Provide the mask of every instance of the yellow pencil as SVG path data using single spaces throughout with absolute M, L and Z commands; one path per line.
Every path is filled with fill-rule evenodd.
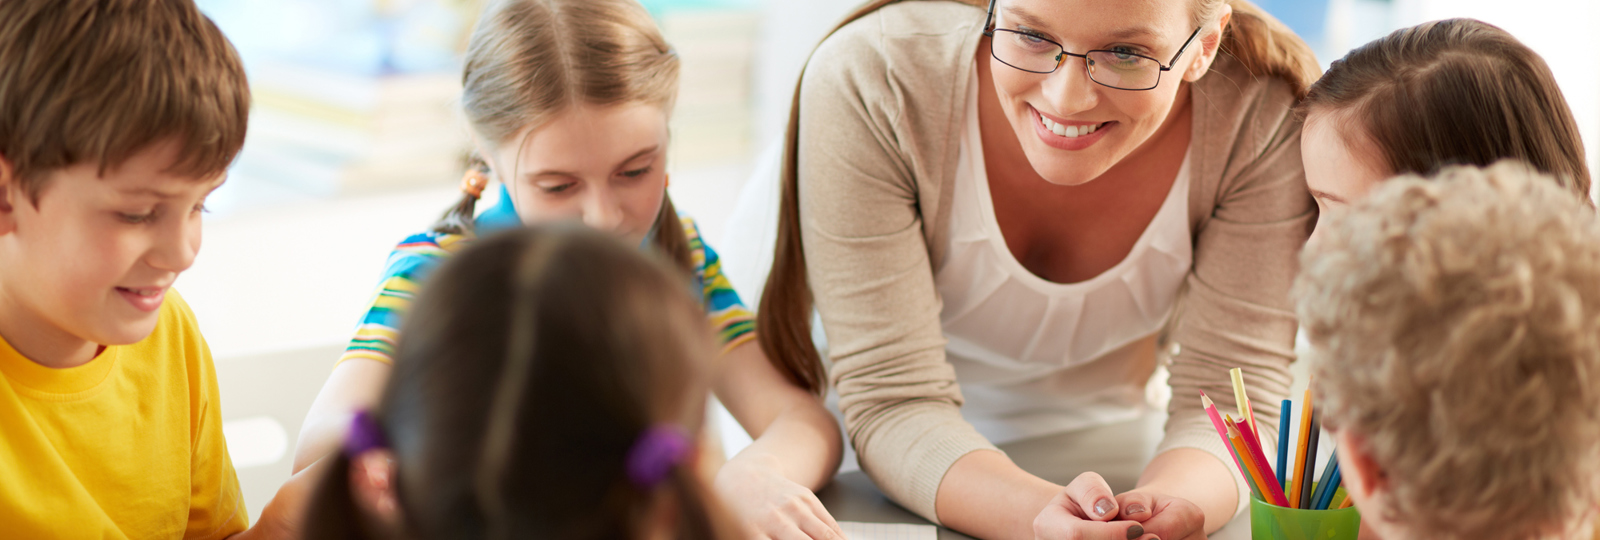
M 1242 376 L 1242 370 L 1239 368 L 1231 368 L 1230 373 L 1236 399 L 1236 404 L 1239 410 L 1239 415 L 1242 420 L 1247 420 L 1254 432 L 1260 433 L 1259 429 L 1253 416 L 1253 411 L 1250 405 Z

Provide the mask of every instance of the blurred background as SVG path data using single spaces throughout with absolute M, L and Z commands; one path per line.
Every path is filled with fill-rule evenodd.
M 387 254 L 397 241 L 430 225 L 457 197 L 461 163 L 470 143 L 457 108 L 460 52 L 483 0 L 199 0 L 200 6 L 224 29 L 244 58 L 254 97 L 249 137 L 227 183 L 210 198 L 204 254 L 178 284 L 196 312 L 216 359 L 230 449 L 253 517 L 288 476 L 292 449 L 306 410 L 333 366 L 377 284 Z M 859 0 L 643 0 L 683 59 L 682 87 L 672 126 L 671 191 L 678 208 L 698 219 L 707 240 L 722 251 L 727 271 L 748 302 L 754 304 L 769 256 L 759 241 L 770 232 L 771 187 L 747 179 L 769 177 L 787 116 L 796 78 L 813 45 Z M 1324 66 L 1350 49 L 1400 27 L 1438 18 L 1474 17 L 1503 27 L 1540 53 L 1551 66 L 1580 124 L 1593 171 L 1600 147 L 1600 4 L 1587 0 L 1258 0 L 1312 44 Z M 720 430 L 729 455 L 749 441 L 723 412 Z

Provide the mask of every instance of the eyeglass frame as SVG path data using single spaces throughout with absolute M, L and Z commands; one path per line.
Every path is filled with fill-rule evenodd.
M 1161 73 L 1170 71 L 1205 26 L 1197 27 L 1166 65 L 1156 58 L 1136 53 L 1100 49 L 1090 50 L 1082 54 L 1068 52 L 1062 44 L 1045 37 L 1016 30 L 996 28 L 994 12 L 998 0 L 990 0 L 984 27 L 983 35 L 991 38 L 990 44 L 991 56 L 1009 67 L 1029 73 L 1042 74 L 1055 73 L 1065 62 L 1064 57 L 1075 57 L 1085 60 L 1085 73 L 1091 81 L 1109 88 L 1128 91 L 1146 91 L 1158 87 Z M 1095 79 L 1089 68 L 1088 54 L 1099 52 L 1135 56 L 1155 62 L 1158 67 L 1156 82 L 1152 86 L 1145 88 L 1122 88 L 1103 83 Z M 1056 67 L 1049 71 L 1033 71 L 1016 66 L 1000 58 L 994 51 L 993 39 L 996 31 L 1028 36 L 1045 41 L 1057 46 L 1061 52 L 1056 59 Z

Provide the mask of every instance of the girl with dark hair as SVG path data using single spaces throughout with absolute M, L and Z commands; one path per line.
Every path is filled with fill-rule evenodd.
M 336 449 L 353 412 L 372 405 L 390 372 L 394 345 L 416 290 L 435 266 L 481 234 L 522 225 L 562 220 L 579 221 L 673 260 L 697 292 L 722 348 L 712 390 L 755 441 L 719 469 L 715 484 L 737 516 L 757 530 L 773 536 L 826 538 L 842 533 L 812 492 L 830 480 L 842 454 L 841 433 L 819 398 L 821 385 L 769 362 L 758 343 L 753 316 L 722 272 L 718 254 L 705 242 L 692 220 L 677 213 L 667 193 L 668 122 L 677 90 L 679 59 L 642 5 L 634 0 L 500 0 L 489 5 L 474 28 L 465 58 L 462 102 L 481 160 L 464 175 L 462 200 L 430 231 L 407 238 L 393 251 L 379 289 L 348 348 L 309 411 L 296 452 L 297 471 Z M 498 203 L 478 213 L 475 206 L 492 181 L 498 181 Z
M 306 530 L 310 539 L 401 538 L 726 539 L 735 531 L 722 519 L 697 467 L 697 439 L 713 374 L 714 338 L 699 320 L 704 311 L 681 284 L 678 270 L 660 258 L 648 257 L 605 234 L 576 226 L 540 226 L 501 234 L 478 242 L 443 265 L 418 300 L 400 341 L 392 374 L 376 407 L 354 413 L 342 451 L 332 461 L 313 497 Z
M 1590 176 L 1577 124 L 1548 66 L 1539 55 L 1499 27 L 1471 19 L 1448 19 L 1401 29 L 1352 51 L 1332 65 L 1297 107 L 1307 122 L 1301 144 L 1308 186 L 1319 207 L 1325 211 L 1351 204 L 1381 180 L 1406 173 L 1427 177 L 1450 165 L 1486 166 L 1513 157 L 1548 175 L 1577 196 L 1589 198 Z

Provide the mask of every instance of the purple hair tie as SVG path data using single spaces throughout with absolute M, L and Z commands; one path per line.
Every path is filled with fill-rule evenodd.
M 367 410 L 360 410 L 353 415 L 344 446 L 344 450 L 347 455 L 353 457 L 369 450 L 386 447 L 387 443 L 380 426 Z
M 651 488 L 662 482 L 688 453 L 691 445 L 683 428 L 670 424 L 656 424 L 643 431 L 627 454 L 626 471 L 631 482 L 641 488 Z

